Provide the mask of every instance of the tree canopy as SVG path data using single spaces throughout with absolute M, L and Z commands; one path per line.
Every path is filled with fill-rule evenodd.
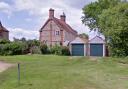
M 103 33 L 106 38 L 107 42 L 108 40 L 109 51 L 111 55 L 116 56 L 128 56 L 128 25 L 128 3 L 127 1 L 113 0 L 99 0 L 96 2 L 92 3 L 88 5 L 83 8 L 84 15 L 82 20 L 84 24 L 88 25 L 91 29 L 92 30 L 98 28 L 99 32 Z
M 99 23 L 101 32 L 103 32 L 106 37 L 110 37 L 110 47 L 112 55 L 116 55 L 116 54 L 120 56 L 124 56 L 122 55 L 127 56 L 128 54 L 128 50 L 127 52 L 128 48 L 128 3 L 124 3 L 122 4 L 123 3 L 119 4 L 120 5 L 113 7 L 115 8 L 110 8 L 106 10 L 104 10 L 102 14 L 99 17 Z
M 89 39 L 89 36 L 87 34 L 83 33 L 78 35 L 80 36 L 79 37 L 86 39 Z
M 84 16 L 82 16 L 82 22 L 86 25 L 88 25 L 91 30 L 96 30 L 94 29 L 99 28 L 99 23 L 98 25 L 99 18 L 98 18 L 101 13 L 102 15 L 103 10 L 114 7 L 115 6 L 120 2 L 122 1 L 119 0 L 99 0 L 97 1 L 92 3 L 88 5 L 83 8 L 83 12 Z

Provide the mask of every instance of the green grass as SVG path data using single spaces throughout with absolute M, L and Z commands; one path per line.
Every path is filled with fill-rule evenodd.
M 17 79 L 17 66 L 13 67 L 2 73 L 0 73 L 0 89 L 128 89 L 128 64 L 124 64 L 121 62 L 120 61 L 121 58 L 100 58 L 96 61 L 92 61 L 87 58 L 82 57 L 70 59 L 72 58 L 64 56 L 42 55 L 23 55 L 21 56 L 1 56 L 0 59 L 1 60 L 12 63 L 16 63 L 20 62 L 21 64 L 21 82 L 20 86 L 18 86 Z M 125 58 L 125 60 L 128 60 L 128 58 Z

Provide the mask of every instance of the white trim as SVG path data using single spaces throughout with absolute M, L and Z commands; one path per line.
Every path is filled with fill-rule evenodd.
M 99 43 L 105 43 L 105 41 L 100 37 L 97 36 L 95 37 L 90 40 L 89 39 L 89 43 L 94 43 L 99 44 L 97 43 L 101 44 Z
M 72 45 L 73 44 L 69 45 L 69 49 L 72 57 Z
M 105 57 L 106 52 L 106 48 L 104 43 L 103 45 L 103 57 Z
M 84 43 L 84 56 L 86 56 L 86 45 Z
M 71 41 L 70 44 L 85 44 L 85 43 L 80 37 L 76 37 L 75 40 Z
M 102 44 L 103 46 L 103 50 L 102 53 L 103 51 L 103 56 L 101 57 L 105 57 L 105 51 L 106 51 L 105 47 L 105 43 L 89 43 L 89 56 L 91 56 L 90 53 L 91 55 L 90 45 L 93 44 Z

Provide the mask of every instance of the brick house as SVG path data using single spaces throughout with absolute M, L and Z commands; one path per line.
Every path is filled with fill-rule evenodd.
M 64 42 L 69 41 L 69 42 L 73 40 L 77 37 L 77 32 L 70 27 L 66 22 L 66 17 L 64 13 L 62 14 L 64 15 L 60 15 L 60 19 L 59 19 L 55 17 L 54 16 L 54 9 L 50 9 L 49 12 L 49 17 L 48 19 L 45 23 L 40 30 L 40 42 L 47 44 L 48 46 L 52 46 L 56 44 L 61 45 L 65 44 L 64 43 Z
M 1 22 L 0 23 L 0 39 L 4 39 L 9 40 L 9 31 L 4 27 L 3 26 Z

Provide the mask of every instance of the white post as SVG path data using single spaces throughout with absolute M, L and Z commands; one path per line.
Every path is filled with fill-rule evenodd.
M 84 44 L 84 56 L 86 56 L 86 44 Z
M 103 45 L 103 57 L 105 57 L 106 51 L 105 42 Z

